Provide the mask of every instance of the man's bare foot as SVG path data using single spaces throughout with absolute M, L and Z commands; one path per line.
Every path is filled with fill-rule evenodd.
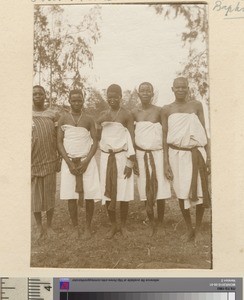
M 91 239 L 92 237 L 92 233 L 90 228 L 88 229 L 86 229 L 84 234 L 82 238 L 82 239 L 87 240 Z
M 72 234 L 71 232 L 70 236 L 72 239 L 76 239 L 80 237 L 80 230 L 78 226 L 76 226 L 72 228 Z
M 111 211 L 115 211 L 116 209 L 116 202 L 114 201 L 110 201 L 110 203 L 108 207 L 108 210 Z
M 192 229 L 193 230 L 188 230 L 187 233 L 184 234 L 181 238 L 182 241 L 187 242 L 193 241 L 195 236 L 194 230 Z
M 165 237 L 166 234 L 165 231 L 164 225 L 161 223 L 159 223 L 157 227 L 157 235 L 161 237 Z
M 44 237 L 44 231 L 42 226 L 38 226 L 37 228 L 38 229 L 34 231 L 33 242 L 39 244 Z
M 44 230 L 42 226 L 38 226 L 37 229 L 36 240 L 40 240 L 44 235 Z
M 200 230 L 195 229 L 195 243 L 203 241 L 204 239 L 203 235 Z
M 122 226 L 120 230 L 122 235 L 124 238 L 128 238 L 130 234 L 129 233 L 126 227 L 124 226 Z
M 51 227 L 47 227 L 46 233 L 47 237 L 47 238 L 51 238 L 55 236 L 56 236 L 56 234 L 55 232 Z
M 118 229 L 116 225 L 114 226 L 112 226 L 112 227 L 108 233 L 106 234 L 106 238 L 109 239 L 111 239 L 118 231 Z

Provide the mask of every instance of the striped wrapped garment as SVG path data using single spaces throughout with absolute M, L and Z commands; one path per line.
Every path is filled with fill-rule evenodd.
M 37 112 L 33 111 L 32 136 L 31 161 L 31 173 L 32 181 L 31 179 L 32 210 L 33 212 L 47 211 L 54 207 L 55 202 L 56 182 L 56 174 L 58 159 L 56 136 L 55 122 L 57 118 L 55 112 L 50 110 L 46 110 L 42 112 Z

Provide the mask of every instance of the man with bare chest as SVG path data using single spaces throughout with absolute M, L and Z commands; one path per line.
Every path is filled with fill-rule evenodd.
M 163 224 L 165 204 L 165 199 L 171 198 L 170 183 L 164 174 L 163 152 L 162 125 L 162 117 L 161 108 L 151 104 L 152 99 L 154 94 L 153 87 L 150 83 L 145 82 L 140 84 L 138 94 L 141 101 L 141 107 L 134 110 L 133 113 L 133 117 L 135 122 L 135 134 L 136 156 L 139 168 L 138 183 L 138 188 L 141 200 L 146 202 L 146 209 L 149 221 L 152 229 L 151 236 L 155 234 L 156 229 L 163 229 Z M 156 227 L 154 216 L 154 203 L 157 202 L 158 226 Z M 165 230 L 159 230 L 163 232 Z
M 128 232 L 126 228 L 126 221 L 128 213 L 129 201 L 134 200 L 134 180 L 132 170 L 135 157 L 135 153 L 133 145 L 134 136 L 133 119 L 131 113 L 123 108 L 120 104 L 122 97 L 121 87 L 113 83 L 107 90 L 107 100 L 109 105 L 109 109 L 101 113 L 101 115 L 97 122 L 98 126 L 101 126 L 101 134 L 100 147 L 101 151 L 100 174 L 102 197 L 103 203 L 106 204 L 109 218 L 112 225 L 107 237 L 112 238 L 119 230 L 125 238 L 128 236 Z M 116 219 L 116 203 L 120 201 L 120 214 L 121 228 L 119 229 Z
M 78 203 L 82 205 L 84 199 L 86 204 L 86 222 L 85 239 L 89 239 L 91 236 L 91 223 L 94 210 L 94 200 L 101 200 L 99 176 L 97 165 L 94 157 L 97 147 L 97 136 L 94 122 L 83 110 L 83 105 L 84 101 L 82 91 L 80 90 L 71 90 L 69 97 L 69 101 L 71 108 L 71 112 L 65 112 L 60 119 L 58 125 L 58 149 L 60 154 L 63 158 L 61 170 L 60 200 L 68 200 L 68 207 L 72 223 L 79 236 L 78 217 Z
M 173 180 L 173 186 L 178 199 L 179 203 L 187 228 L 186 240 L 200 239 L 200 228 L 204 212 L 204 208 L 209 206 L 209 202 L 208 181 L 207 176 L 210 172 L 210 156 L 207 137 L 205 128 L 205 124 L 202 104 L 198 101 L 187 101 L 188 91 L 188 83 L 187 79 L 183 77 L 179 77 L 174 80 L 172 90 L 175 96 L 175 101 L 172 103 L 163 107 L 164 149 L 164 164 L 165 174 L 168 178 Z M 196 205 L 196 220 L 195 231 L 193 228 L 189 208 Z

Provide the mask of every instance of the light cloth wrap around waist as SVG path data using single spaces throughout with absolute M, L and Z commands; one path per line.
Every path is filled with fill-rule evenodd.
M 121 123 L 115 122 L 105 122 L 101 124 L 102 126 L 102 132 L 100 144 L 100 148 L 102 152 L 109 154 L 107 162 L 106 175 L 105 183 L 106 182 L 104 195 L 111 200 L 109 208 L 111 210 L 115 209 L 117 194 L 117 184 L 118 172 L 117 168 L 116 157 L 115 158 L 116 153 L 120 153 L 125 151 L 127 158 L 135 154 L 130 134 L 127 128 L 124 127 Z
M 203 157 L 201 152 L 203 152 L 203 148 L 207 143 L 207 139 L 205 131 L 198 117 L 195 113 L 174 113 L 169 116 L 168 121 L 168 129 L 167 142 L 170 148 L 174 150 L 191 152 L 192 167 L 192 171 L 191 180 L 189 188 L 189 196 L 190 200 L 194 203 L 198 200 L 197 189 L 197 182 L 198 174 L 200 174 L 200 182 L 202 189 L 204 206 L 209 206 L 209 202 L 210 200 L 208 191 L 207 178 L 207 174 L 206 165 Z M 180 184 L 180 181 L 185 180 L 182 178 L 178 178 L 177 180 Z M 183 156 L 179 155 L 179 160 L 183 159 Z M 174 177 L 176 177 L 179 175 L 175 172 Z M 185 164 L 186 172 L 187 172 L 188 168 Z
M 137 176 L 138 189 L 140 197 L 142 201 L 148 200 L 146 204 L 147 204 L 147 210 L 151 211 L 155 200 L 166 199 L 170 198 L 171 194 L 170 183 L 164 175 L 162 142 L 163 138 L 162 126 L 159 122 L 155 123 L 148 121 L 142 121 L 136 122 L 135 133 L 135 138 L 137 151 L 137 160 L 139 171 L 139 176 Z
M 154 158 L 152 152 L 153 151 L 162 149 L 162 126 L 159 122 L 155 123 L 148 121 L 142 121 L 136 122 L 135 133 L 135 137 L 136 149 L 144 152 L 144 162 L 146 178 L 146 183 L 145 187 L 147 202 L 147 210 L 149 213 L 153 211 L 153 206 L 157 197 L 158 187 L 158 183 L 156 170 Z M 151 175 L 149 168 L 149 163 L 151 168 Z
M 64 132 L 64 137 L 63 144 L 68 156 L 72 161 L 77 169 L 80 166 L 81 162 L 88 154 L 90 150 L 91 146 L 93 142 L 89 132 L 86 128 L 82 127 L 75 127 L 71 125 L 62 125 L 61 128 Z M 76 185 L 75 190 L 79 195 L 79 199 L 82 205 L 83 203 L 84 197 L 83 178 L 83 174 L 78 174 L 80 175 L 76 175 Z

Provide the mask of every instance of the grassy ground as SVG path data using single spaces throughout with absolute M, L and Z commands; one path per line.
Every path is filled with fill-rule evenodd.
M 211 268 L 211 215 L 210 210 L 206 210 L 203 221 L 203 239 L 196 244 L 193 242 L 182 242 L 181 238 L 185 231 L 185 226 L 178 205 L 178 200 L 174 197 L 166 202 L 165 225 L 166 234 L 165 236 L 158 234 L 150 239 L 149 234 L 149 228 L 146 216 L 144 204 L 138 200 L 138 193 L 135 186 L 135 200 L 130 203 L 130 206 L 127 225 L 130 235 L 129 239 L 125 239 L 118 233 L 110 240 L 105 238 L 107 232 L 109 228 L 109 223 L 105 208 L 101 203 L 96 203 L 92 228 L 93 232 L 92 239 L 86 241 L 72 237 L 72 228 L 67 207 L 67 202 L 58 200 L 59 190 L 59 177 L 58 175 L 57 192 L 57 200 L 53 224 L 53 228 L 57 235 L 51 239 L 45 238 L 38 242 L 34 239 L 36 228 L 34 220 L 32 220 L 32 236 L 31 267 L 74 268 L 118 268 L 135 269 L 139 268 L 158 269 L 170 268 L 199 269 L 207 269 Z M 85 210 L 80 207 L 79 216 L 81 230 L 84 230 Z M 195 222 L 195 211 L 192 210 L 193 221 Z

